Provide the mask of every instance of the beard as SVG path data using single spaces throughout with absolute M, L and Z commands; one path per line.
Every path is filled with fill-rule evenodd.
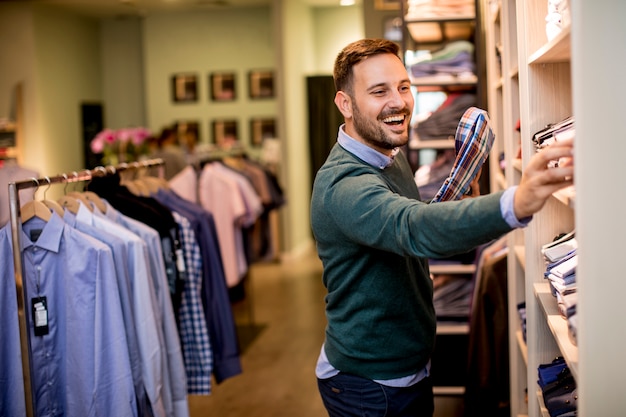
M 354 101 L 353 108 L 353 125 L 357 134 L 367 142 L 372 145 L 381 149 L 386 149 L 390 150 L 405 145 L 408 141 L 408 130 L 398 137 L 391 136 L 381 123 L 382 120 L 392 114 L 402 113 L 408 118 L 410 115 L 409 111 L 405 108 L 400 111 L 388 112 L 379 114 L 375 122 L 362 114 Z

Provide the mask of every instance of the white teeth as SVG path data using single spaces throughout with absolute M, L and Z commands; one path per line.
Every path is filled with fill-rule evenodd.
M 383 119 L 383 122 L 386 123 L 397 122 L 401 122 L 404 120 L 404 116 L 393 116 Z

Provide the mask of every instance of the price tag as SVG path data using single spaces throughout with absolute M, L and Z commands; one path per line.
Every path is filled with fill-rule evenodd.
M 43 336 L 49 333 L 48 318 L 47 297 L 43 296 L 44 297 L 36 297 L 31 299 L 32 307 L 32 318 L 34 322 L 34 330 L 35 336 Z

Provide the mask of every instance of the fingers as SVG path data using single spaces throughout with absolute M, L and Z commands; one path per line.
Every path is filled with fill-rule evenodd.
M 543 149 L 535 155 L 532 159 L 539 160 L 541 165 L 547 164 L 552 161 L 559 161 L 559 165 L 561 165 L 561 160 L 566 161 L 569 165 L 573 164 L 572 160 L 573 158 L 573 140 L 570 139 L 556 142 Z
M 532 157 L 524 170 L 514 201 L 514 210 L 519 219 L 529 216 L 540 210 L 550 196 L 557 191 L 573 184 L 574 167 L 573 152 L 573 140 L 563 140 L 543 149 Z M 558 164 L 553 163 L 558 160 Z

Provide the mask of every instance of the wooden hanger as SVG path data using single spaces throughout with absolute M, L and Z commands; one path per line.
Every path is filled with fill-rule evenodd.
M 47 200 L 42 200 L 42 203 L 52 211 L 54 211 L 61 217 L 65 216 L 64 215 L 64 210 L 62 206 L 57 202 L 53 200 L 51 200 L 45 199 Z
M 72 196 L 68 195 L 64 195 L 58 200 L 57 201 L 60 205 L 70 211 L 71 213 L 76 214 L 78 211 L 80 204 L 79 200 Z
M 83 195 L 87 201 L 91 202 L 102 214 L 106 213 L 107 207 L 106 203 L 94 192 L 90 191 L 83 191 Z
M 148 187 L 145 182 L 144 183 L 141 179 L 137 179 L 132 181 L 135 186 L 136 186 L 138 191 L 139 191 L 141 196 L 145 197 L 149 197 L 150 195 L 150 191 Z
M 157 193 L 160 189 L 169 190 L 169 183 L 165 179 L 151 176 L 145 176 L 140 179 L 147 188 L 150 194 Z
M 21 214 L 21 220 L 23 224 L 34 217 L 40 218 L 40 219 L 45 221 L 49 221 L 52 215 L 50 208 L 40 201 L 34 200 L 26 203 L 20 208 Z
M 41 201 L 33 200 L 24 204 L 20 209 L 20 215 L 22 223 L 26 222 L 34 217 L 39 218 L 47 222 L 51 219 L 52 214 L 49 208 L 44 204 Z M 36 178 L 32 178 L 37 187 L 35 190 L 35 194 L 39 186 L 39 182 Z
M 89 211 L 93 212 L 93 207 L 91 204 L 89 200 L 87 200 L 83 193 L 77 191 L 73 191 L 67 194 L 67 195 L 71 197 L 73 197 L 83 203 Z

